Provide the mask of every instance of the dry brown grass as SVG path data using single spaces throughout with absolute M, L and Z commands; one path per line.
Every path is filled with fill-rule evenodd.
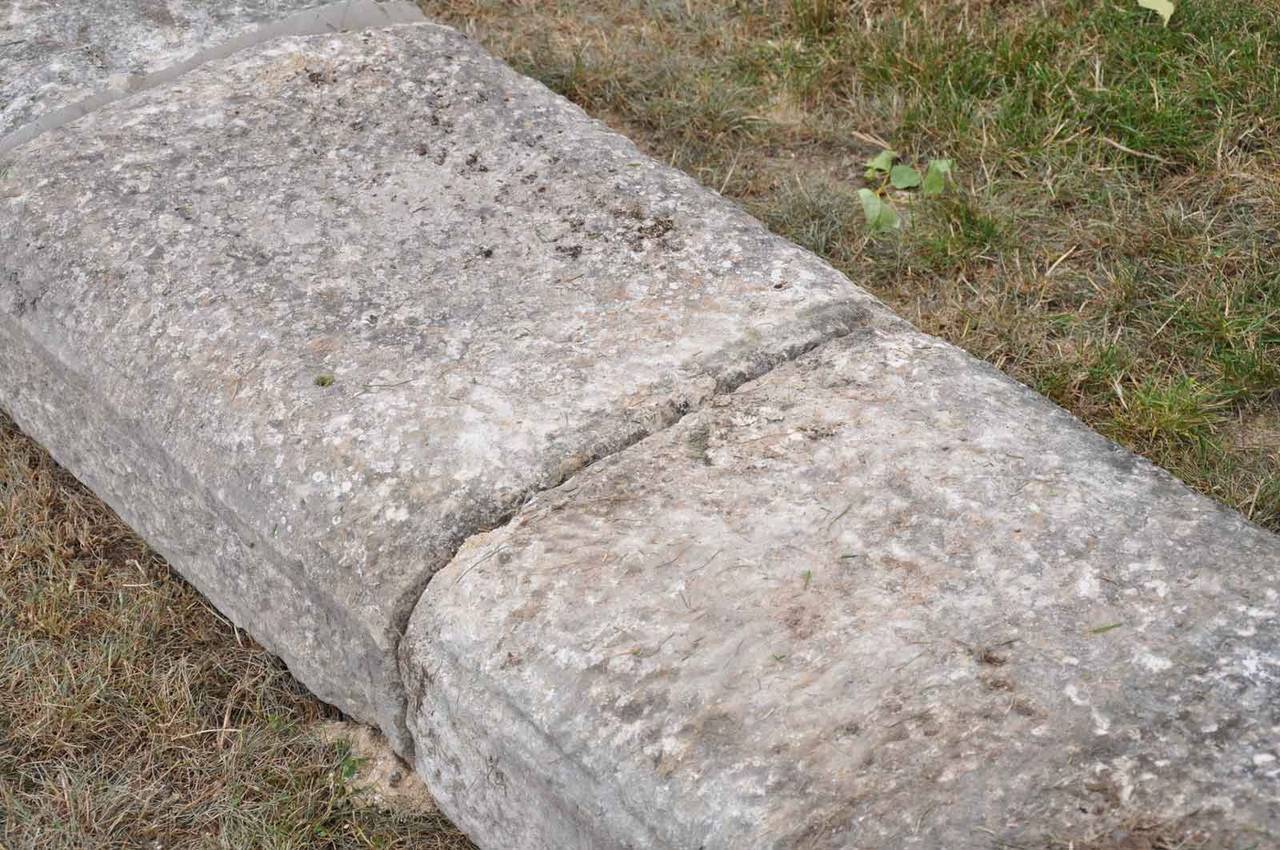
M 646 149 L 741 202 L 780 232 L 820 253 L 923 327 L 984 357 L 1201 489 L 1273 528 L 1280 527 L 1280 157 L 1280 13 L 1274 0 L 1185 4 L 1169 31 L 1121 0 L 506 0 L 421 0 L 429 14 L 468 30 L 498 53 L 632 136 Z M 276 661 L 220 618 L 104 508 L 7 423 L 0 420 L 0 841 L 3 850 L 98 847 L 466 847 L 466 841 L 438 817 L 386 814 L 357 805 L 351 756 L 310 731 L 334 713 L 305 694 Z M 951 198 L 911 207 L 911 225 L 898 237 L 869 239 L 853 194 L 880 139 L 911 158 L 954 158 L 961 184 Z
M 460 850 L 471 846 L 441 815 L 383 811 L 367 805 L 357 785 L 361 765 L 342 742 L 317 734 L 317 727 L 339 716 L 306 692 L 279 662 L 224 620 L 106 508 L 0 414 L 0 765 L 0 848 L 7 850 L 159 848 L 404 848 Z

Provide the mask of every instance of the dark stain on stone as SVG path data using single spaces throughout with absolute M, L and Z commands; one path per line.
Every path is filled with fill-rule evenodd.
M 674 229 L 675 225 L 674 220 L 668 217 L 662 217 L 643 223 L 637 230 L 637 235 L 643 239 L 657 239 L 663 237 Z
M 801 605 L 792 605 L 784 613 L 781 621 L 793 638 L 800 640 L 811 638 L 816 631 L 820 619 L 817 614 Z
M 988 647 L 979 647 L 974 652 L 975 658 L 979 663 L 992 666 L 1002 666 L 1006 664 L 1008 660 L 1007 656 L 998 653 L 995 649 Z
M 179 25 L 168 6 L 161 0 L 149 0 L 142 5 L 140 12 L 144 18 L 162 27 L 173 27 Z
M 336 74 L 330 69 L 307 69 L 306 74 L 309 81 L 316 86 L 320 86 L 335 83 L 337 79 Z
M 1020 716 L 1029 718 L 1038 716 L 1040 713 L 1031 701 L 1021 697 L 1014 699 L 1011 705 L 1011 709 Z
M 980 679 L 984 687 L 989 690 L 1010 692 L 1014 690 L 1014 685 L 1011 680 L 1000 676 L 984 675 Z
M 707 752 L 720 751 L 736 743 L 742 736 L 741 725 L 735 717 L 723 710 L 711 710 L 702 714 L 696 721 L 684 730 L 696 743 L 699 748 Z
M 647 715 L 661 715 L 668 709 L 668 700 L 666 694 L 662 692 L 647 694 L 622 702 L 616 703 L 610 712 L 623 723 L 633 723 L 640 720 Z
M 710 429 L 706 424 L 700 424 L 691 428 L 686 438 L 686 443 L 689 457 L 694 460 L 709 467 L 712 463 L 709 453 L 710 440 L 711 436 Z

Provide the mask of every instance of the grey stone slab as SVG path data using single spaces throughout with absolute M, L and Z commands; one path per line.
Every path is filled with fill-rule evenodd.
M 958 350 L 894 323 L 875 322 L 739 389 L 530 502 L 510 524 L 470 540 L 429 586 L 401 647 L 419 768 L 444 810 L 485 847 L 556 848 L 1089 848 L 1280 847 L 1280 540 L 1100 437 L 1047 401 Z
M 421 13 L 410 1 L 348 0 L 332 4 L 319 0 L 91 0 L 0 0 L 0 153 L 116 99 L 162 82 L 211 59 L 223 57 L 254 43 L 283 35 L 343 31 L 424 19 Z
M 281 39 L 196 68 L 178 79 L 112 104 L 17 147 L 0 172 L 0 329 L 0 405 L 114 507 L 204 593 L 275 652 L 321 697 L 386 730 L 404 752 L 403 700 L 393 655 L 409 613 L 429 578 L 469 535 L 500 523 L 529 496 L 774 366 L 885 312 L 883 307 L 816 258 L 781 239 L 691 179 L 654 162 L 572 105 L 493 59 L 451 29 L 426 24 L 339 35 Z

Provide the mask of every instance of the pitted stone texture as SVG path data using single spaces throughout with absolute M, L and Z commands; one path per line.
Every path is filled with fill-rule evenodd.
M 731 204 L 650 159 L 561 98 L 496 61 L 452 30 L 424 24 L 339 36 L 284 39 L 199 68 L 171 85 L 132 96 L 20 147 L 0 181 L 0 322 L 40 358 L 0 349 L 0 399 L 17 421 L 169 555 L 177 568 L 274 651 L 320 696 L 388 731 L 403 751 L 403 702 L 392 651 L 423 586 L 468 535 L 497 525 L 533 492 L 677 419 L 709 398 L 885 311 L 883 307 L 812 255 L 772 235 Z M 36 358 L 62 377 L 67 393 L 45 390 L 33 379 Z M 236 553 L 179 541 L 235 535 Z M 77 451 L 91 441 L 119 444 L 115 454 Z
M 349 0 L 327 4 L 322 0 L 49 0 L 0 0 L 0 154 L 45 130 L 42 124 L 57 126 L 103 104 L 210 57 L 228 53 L 268 37 L 352 29 L 423 19 L 419 10 L 403 0 Z
M 445 811 L 485 847 L 567 848 L 899 848 L 1276 846 L 1280 831 L 1280 541 L 1098 436 L 1052 404 L 942 342 L 901 329 L 868 328 L 791 362 L 535 499 L 507 526 L 470 540 L 427 589 L 402 647 L 419 768 Z M 1210 836 L 1207 844 L 1179 842 L 1192 833 Z
M 100 2 L 66 2 L 62 0 L 6 0 L 0 7 L 0 138 L 43 113 L 68 105 L 102 87 L 123 85 L 124 78 L 150 73 L 187 58 L 204 47 L 226 39 L 255 24 L 277 20 L 298 9 L 318 4 L 313 0 L 194 0 L 104 0 Z

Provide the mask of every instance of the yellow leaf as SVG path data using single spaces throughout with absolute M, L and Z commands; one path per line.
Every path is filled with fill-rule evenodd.
M 1164 26 L 1168 26 L 1170 20 L 1176 9 L 1175 4 L 1170 0 L 1138 0 L 1138 6 L 1155 12 L 1162 18 Z

